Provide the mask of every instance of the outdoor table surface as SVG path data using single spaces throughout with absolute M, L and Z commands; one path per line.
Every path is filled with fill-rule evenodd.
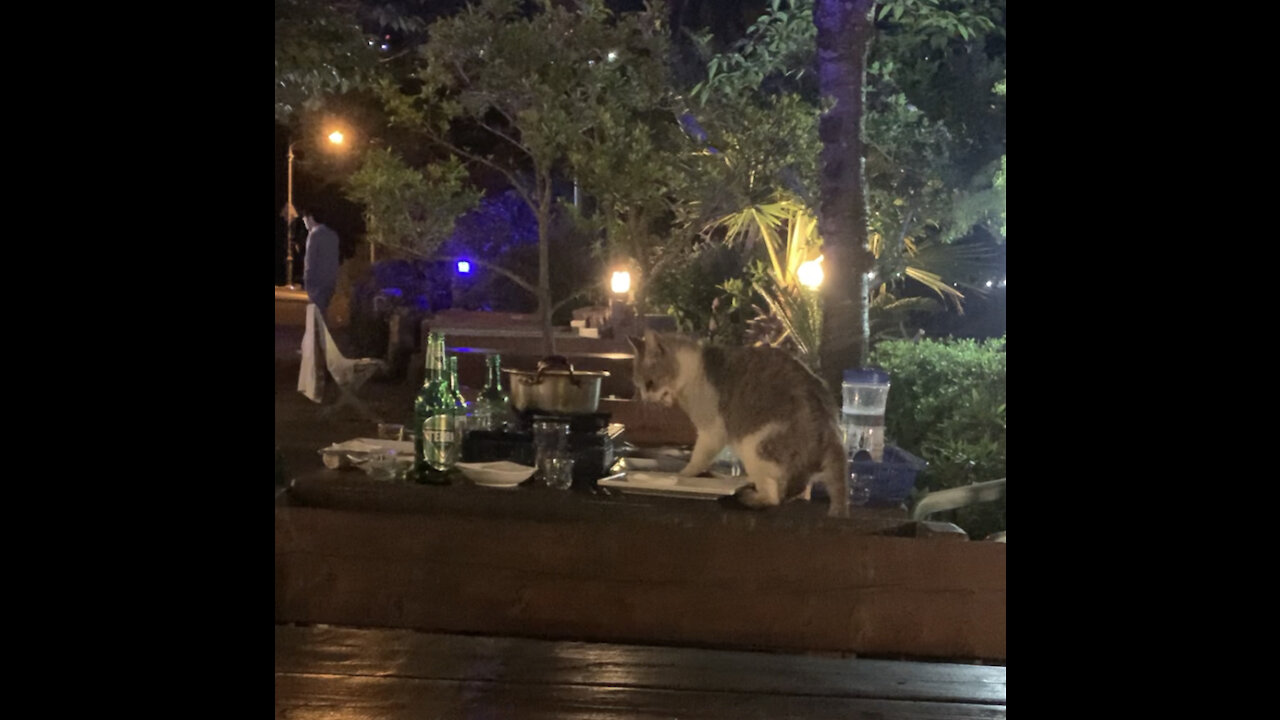
M 492 347 L 481 347 L 470 345 L 448 346 L 447 351 L 458 353 L 467 353 L 484 355 L 495 354 L 503 354 L 509 363 L 510 358 L 520 354 L 508 349 Z M 610 360 L 629 361 L 635 356 L 631 353 L 616 351 L 578 351 L 573 353 L 574 358 L 586 358 Z M 523 355 L 537 356 L 539 352 L 527 352 Z M 531 371 L 537 368 L 531 367 L 527 369 Z
M 283 492 L 284 504 L 359 512 L 426 513 L 548 521 L 665 523 L 683 527 L 720 526 L 749 528 L 766 527 L 802 530 L 825 529 L 862 534 L 913 535 L 915 525 L 903 506 L 887 508 L 853 507 L 849 518 L 829 518 L 827 501 L 792 501 L 775 508 L 758 511 L 725 507 L 713 500 L 630 494 L 601 487 L 595 494 L 575 490 L 561 491 L 527 482 L 513 489 L 478 487 L 457 472 L 448 486 L 372 480 L 358 469 L 329 470 L 321 469 L 295 477 Z
M 277 625 L 275 632 L 275 701 L 277 718 L 341 720 L 351 718 L 589 718 L 596 720 L 635 718 L 777 719 L 784 718 L 876 718 L 880 720 L 1006 718 L 1006 668 L 994 666 L 526 639 L 326 626 Z

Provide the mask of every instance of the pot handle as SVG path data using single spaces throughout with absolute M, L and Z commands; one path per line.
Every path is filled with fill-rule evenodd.
M 552 355 L 544 358 L 538 362 L 536 374 L 531 384 L 536 384 L 540 382 L 544 371 L 551 369 L 564 369 L 568 371 L 570 384 L 577 386 L 581 385 L 581 380 L 575 377 L 573 367 L 565 355 Z

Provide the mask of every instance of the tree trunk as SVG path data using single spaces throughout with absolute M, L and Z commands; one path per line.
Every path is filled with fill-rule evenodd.
M 540 183 L 538 218 L 539 247 L 538 310 L 542 331 L 544 356 L 555 355 L 555 343 L 551 320 L 552 306 L 549 273 L 549 240 L 551 220 L 551 180 Z
M 866 61 L 873 30 L 874 0 L 816 0 L 813 14 L 817 36 L 819 87 L 823 96 L 834 101 L 833 107 L 820 120 L 819 131 L 823 146 L 821 155 L 819 231 L 823 239 L 824 265 L 822 339 L 819 371 L 832 393 L 839 394 L 843 369 L 864 366 L 869 349 L 868 294 L 868 274 L 875 265 L 868 243 L 868 212 L 865 184 L 863 139 L 862 135 Z

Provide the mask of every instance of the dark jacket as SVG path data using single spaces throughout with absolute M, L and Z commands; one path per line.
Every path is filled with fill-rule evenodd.
M 324 224 L 317 224 L 310 230 L 306 242 L 303 282 L 304 288 L 310 300 L 318 306 L 322 312 L 327 311 L 327 307 L 336 287 L 339 264 L 339 239 L 336 232 Z

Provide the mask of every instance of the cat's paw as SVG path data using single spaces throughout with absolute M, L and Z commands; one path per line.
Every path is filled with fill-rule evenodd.
M 765 497 L 762 493 L 758 492 L 754 484 L 748 484 L 738 489 L 731 497 L 733 497 L 738 506 L 753 510 L 764 510 L 778 506 L 777 502 L 771 502 L 769 498 Z

